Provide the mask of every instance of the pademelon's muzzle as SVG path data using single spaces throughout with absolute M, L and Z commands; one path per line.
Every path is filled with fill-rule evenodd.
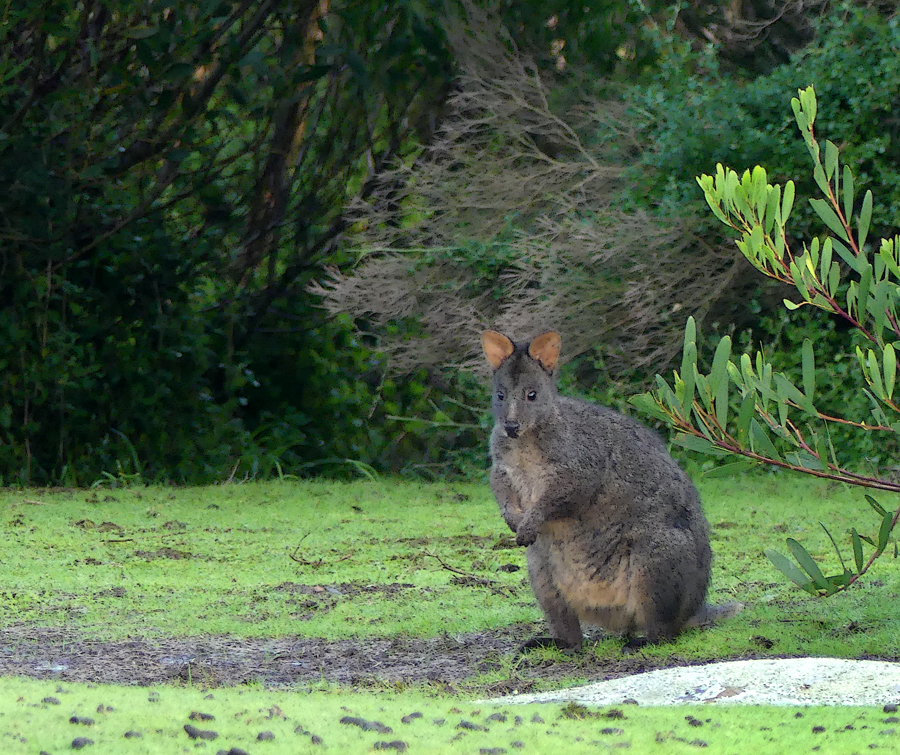
M 508 437 L 513 438 L 517 438 L 519 434 L 520 426 L 518 422 L 506 422 L 504 425 L 504 429 Z

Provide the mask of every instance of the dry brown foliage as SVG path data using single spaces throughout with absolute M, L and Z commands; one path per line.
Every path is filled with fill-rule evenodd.
M 584 100 L 561 110 L 552 104 L 549 88 L 532 61 L 517 49 L 498 21 L 472 8 L 450 33 L 462 72 L 435 140 L 412 164 L 398 165 L 379 190 L 354 208 L 354 243 L 361 260 L 350 272 L 335 271 L 312 287 L 331 313 L 346 312 L 377 334 L 395 372 L 405 373 L 422 367 L 455 366 L 482 369 L 479 331 L 492 327 L 520 340 L 552 328 L 562 331 L 568 359 L 598 345 L 613 374 L 636 368 L 659 370 L 681 349 L 683 325 L 689 314 L 700 320 L 729 286 L 740 265 L 733 248 L 709 248 L 684 221 L 664 223 L 644 213 L 623 211 L 612 204 L 625 165 L 605 147 L 586 144 L 584 135 L 598 133 L 600 124 L 616 133 L 620 143 L 637 143 L 620 103 Z M 481 280 L 459 249 L 470 245 L 499 243 L 514 259 L 491 280 Z M 400 321 L 415 324 L 416 336 L 387 337 L 383 326 Z

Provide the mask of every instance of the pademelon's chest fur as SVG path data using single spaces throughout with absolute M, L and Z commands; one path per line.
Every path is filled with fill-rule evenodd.
M 522 509 L 526 511 L 533 507 L 548 489 L 551 475 L 546 453 L 530 438 L 523 438 L 512 441 L 502 438 L 497 440 L 493 463 L 506 472 L 512 487 L 519 498 Z

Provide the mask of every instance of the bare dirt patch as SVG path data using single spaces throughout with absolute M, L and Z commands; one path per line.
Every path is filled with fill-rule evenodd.
M 531 625 L 520 625 L 497 630 L 428 639 L 395 638 L 330 641 L 313 638 L 250 639 L 222 636 L 179 639 L 132 639 L 112 642 L 93 639 L 59 628 L 14 627 L 0 631 L 0 674 L 64 681 L 145 685 L 186 682 L 220 687 L 255 681 L 268 686 L 303 686 L 325 681 L 363 689 L 396 683 L 436 685 L 451 691 L 459 687 L 495 694 L 529 691 L 539 682 L 574 678 L 597 681 L 674 665 L 691 665 L 682 659 L 671 657 L 663 664 L 640 658 L 601 659 L 588 652 L 565 659 L 549 661 L 534 655 L 519 658 L 513 672 L 501 674 L 501 679 L 488 680 L 482 676 L 511 666 L 503 662 L 538 628 Z

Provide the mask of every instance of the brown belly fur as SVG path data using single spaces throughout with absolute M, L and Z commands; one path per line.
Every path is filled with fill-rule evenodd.
M 605 568 L 597 573 L 595 553 L 592 561 L 591 555 L 578 546 L 577 532 L 583 524 L 570 519 L 545 524 L 540 535 L 549 539 L 552 580 L 566 601 L 583 622 L 600 626 L 611 631 L 626 631 L 644 626 L 643 613 L 644 591 L 641 587 L 640 570 L 632 564 L 630 554 L 612 558 Z

